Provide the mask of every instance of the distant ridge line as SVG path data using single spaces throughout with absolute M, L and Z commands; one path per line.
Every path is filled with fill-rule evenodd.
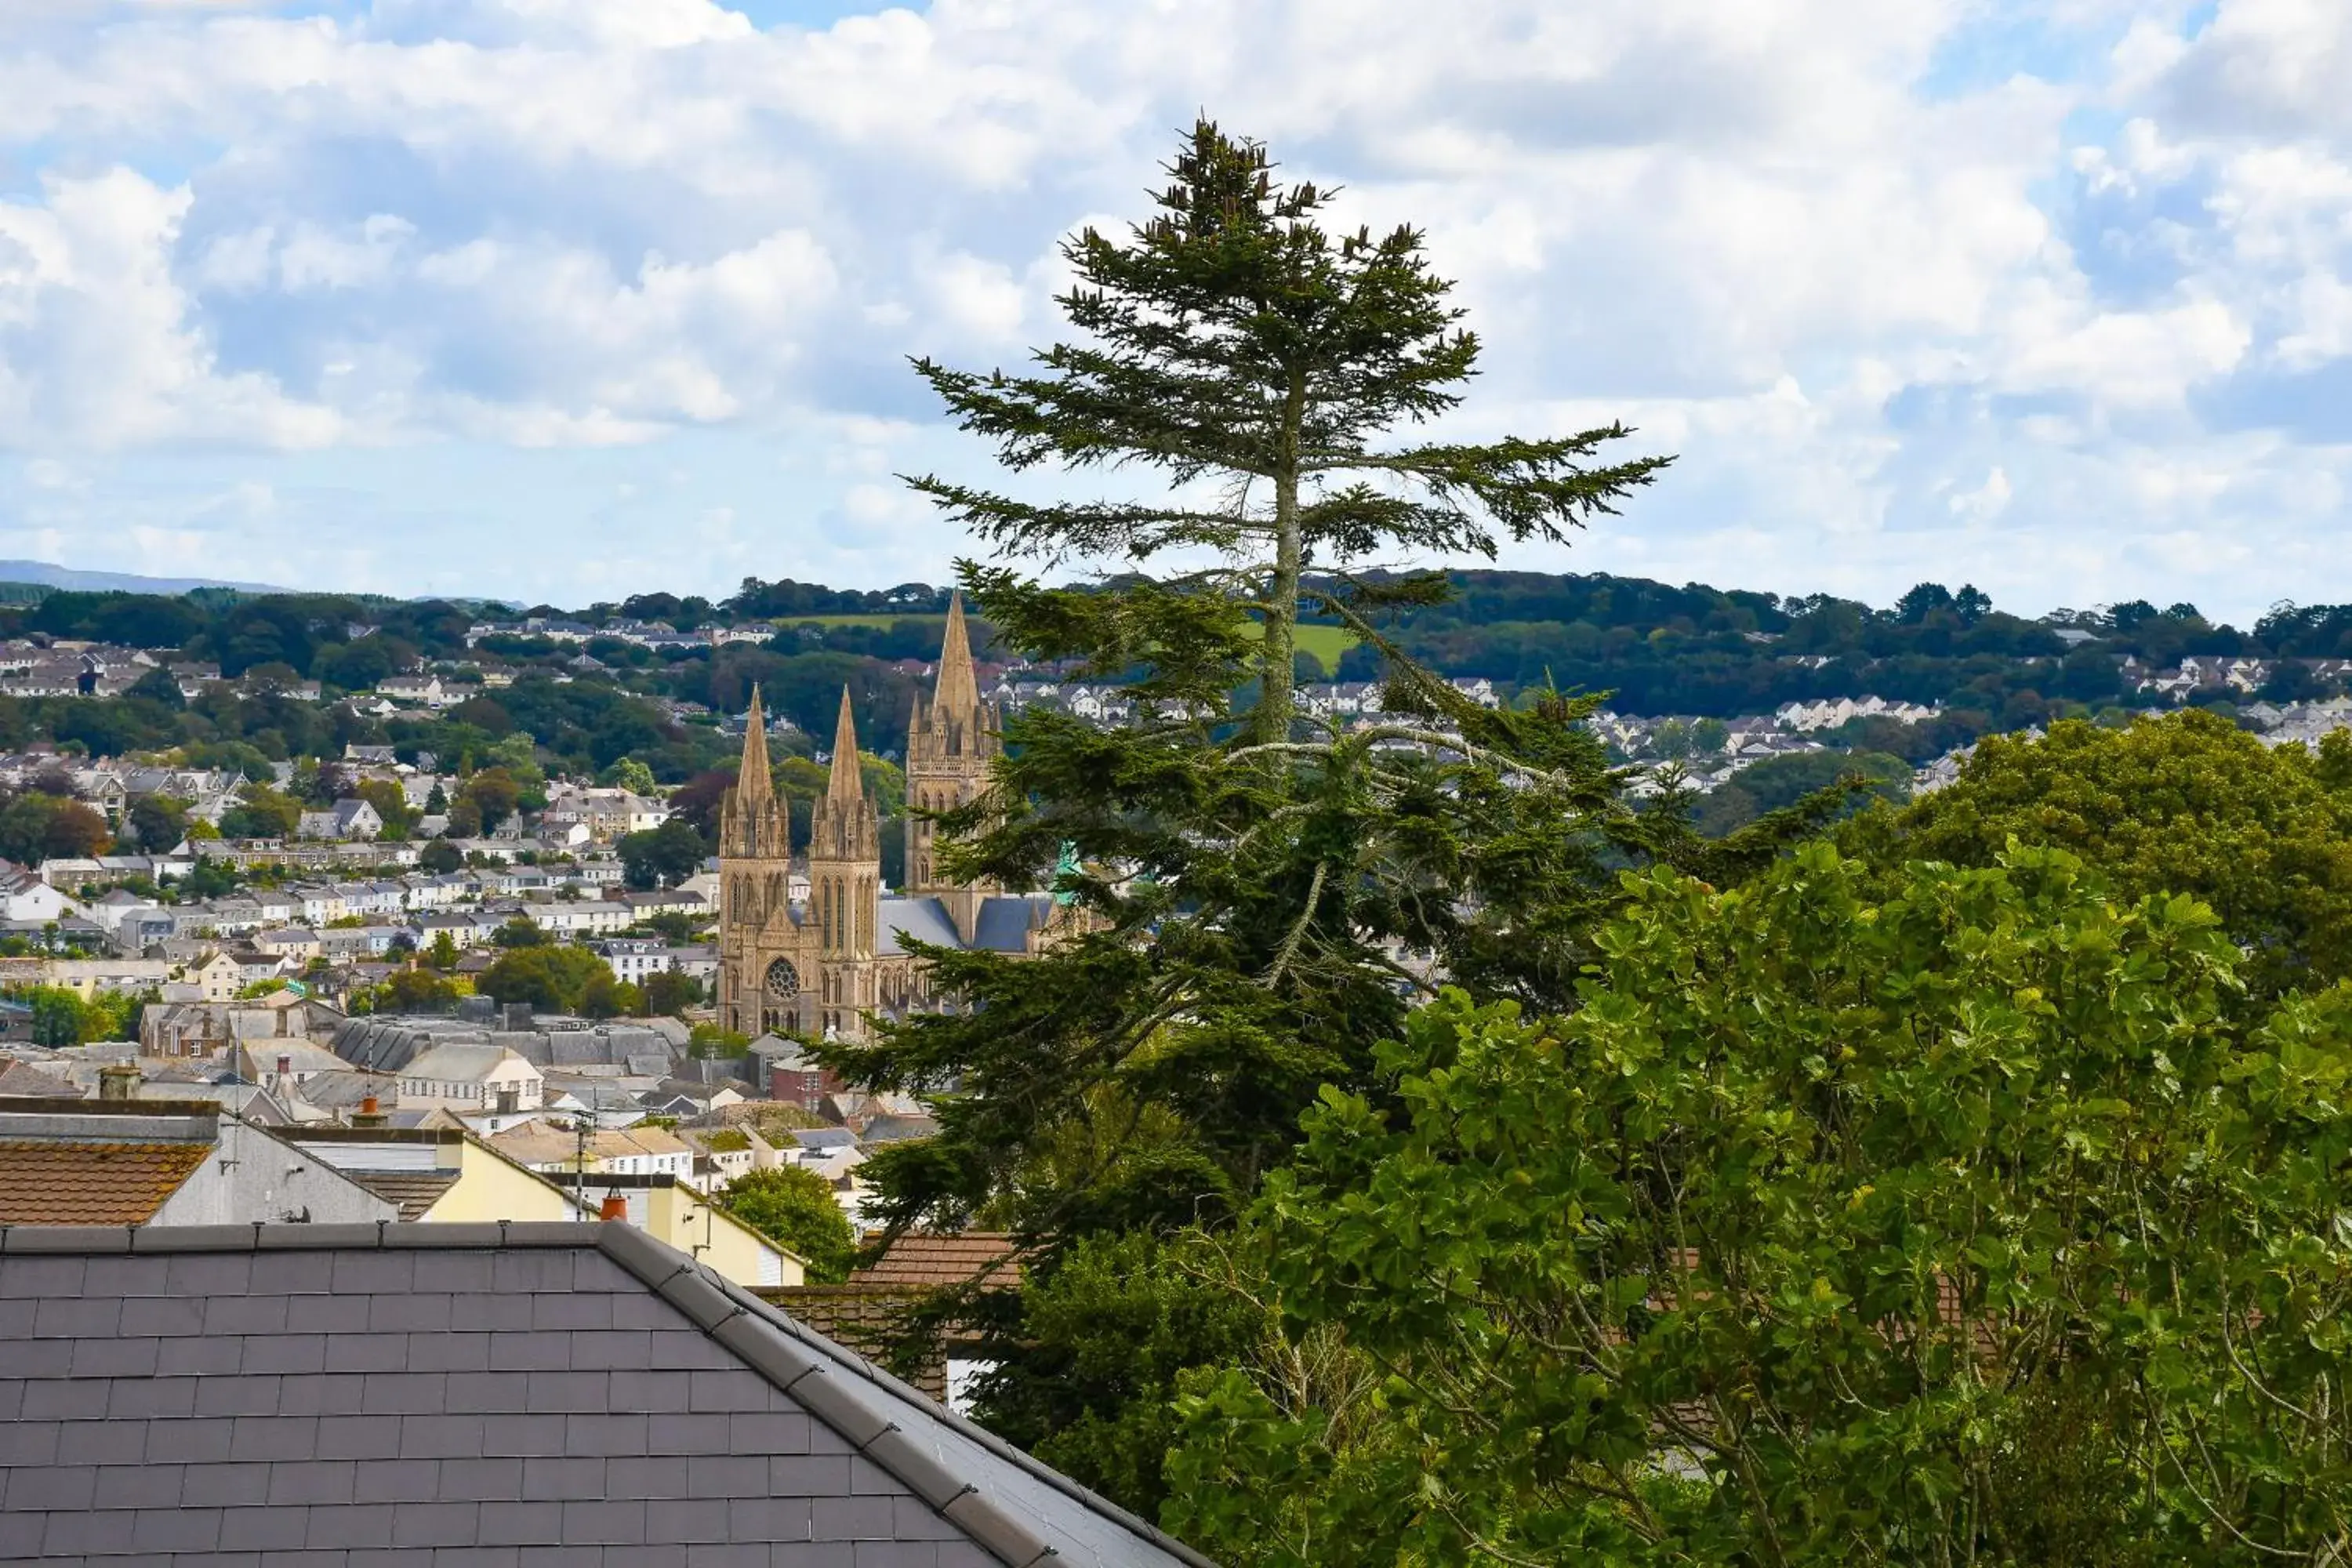
M 51 563 L 16 559 L 0 560 L 0 583 L 25 584 L 68 591 L 118 591 L 159 595 L 177 595 L 201 588 L 225 588 L 254 593 L 282 594 L 296 591 L 270 584 L 206 577 L 165 577 L 69 568 Z

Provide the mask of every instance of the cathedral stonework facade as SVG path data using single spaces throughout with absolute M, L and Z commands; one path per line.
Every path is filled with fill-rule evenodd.
M 981 795 L 998 743 L 998 714 L 981 697 L 960 595 L 951 601 L 933 694 L 912 706 L 906 758 L 905 888 L 893 891 L 881 879 L 879 814 L 863 786 L 848 691 L 844 689 L 825 795 L 814 804 L 806 862 L 806 897 L 794 900 L 788 804 L 773 794 L 760 694 L 752 692 L 739 782 L 722 805 L 720 830 L 720 921 L 718 1003 L 721 1025 L 750 1036 L 778 1032 L 864 1039 L 875 1015 L 899 1016 L 932 1005 L 924 965 L 903 945 L 908 937 L 933 946 L 1034 954 L 1057 923 L 1051 896 L 1010 896 L 989 885 L 949 883 L 936 868 L 933 825 L 917 814 L 964 805 Z

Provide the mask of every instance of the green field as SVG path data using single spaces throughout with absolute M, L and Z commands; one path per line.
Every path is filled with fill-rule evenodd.
M 1328 675 L 1336 670 L 1339 658 L 1357 642 L 1353 633 L 1341 626 L 1309 624 L 1297 627 L 1297 647 L 1316 658 Z M 944 624 L 942 615 L 918 613 L 903 614 L 854 614 L 793 616 L 772 617 L 779 626 L 886 626 L 909 620 Z

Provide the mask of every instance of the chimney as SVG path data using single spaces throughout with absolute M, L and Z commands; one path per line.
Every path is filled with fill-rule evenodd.
M 287 1079 L 291 1078 L 291 1058 L 288 1055 L 280 1055 L 277 1059 L 277 1077 L 281 1084 Z
M 379 1128 L 384 1125 L 387 1119 L 379 1110 L 377 1097 L 372 1094 L 363 1097 L 359 1111 L 352 1118 L 352 1125 L 357 1128 Z
M 135 1063 L 111 1063 L 101 1068 L 99 1074 L 99 1099 L 102 1101 L 130 1101 L 137 1099 L 142 1074 Z
M 617 1193 L 608 1193 L 602 1201 L 600 1216 L 602 1220 L 625 1222 L 627 1218 L 627 1201 L 625 1195 Z

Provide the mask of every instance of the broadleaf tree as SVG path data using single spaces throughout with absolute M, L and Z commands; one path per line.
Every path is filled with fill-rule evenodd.
M 2352 1544 L 2352 1243 L 2342 1216 L 2352 1152 L 2352 987 L 2290 997 L 2240 1017 L 2241 953 L 2207 907 L 2179 894 L 2120 900 L 2064 851 L 2018 848 L 1985 869 L 1916 862 L 1891 883 L 1818 843 L 1730 892 L 1654 869 L 1606 928 L 1578 1010 L 1545 1017 L 1455 994 L 1416 1013 L 1365 1091 L 1326 1090 L 1297 1159 L 1269 1179 L 1233 1244 L 1285 1329 L 1243 1364 L 1189 1373 L 1167 1522 L 1234 1568 L 1462 1563 L 2232 1563 L 2339 1562 Z M 1340 1375 L 1294 1375 L 1317 1346 Z

